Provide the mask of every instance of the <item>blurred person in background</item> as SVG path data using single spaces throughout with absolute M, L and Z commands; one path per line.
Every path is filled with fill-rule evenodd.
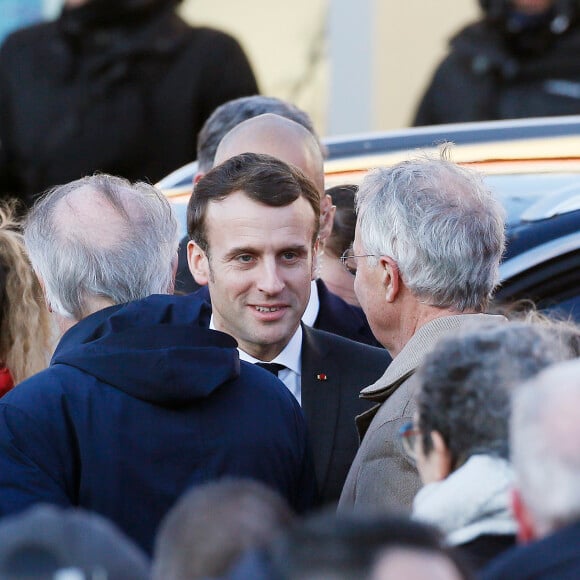
M 98 515 L 82 509 L 64 508 L 41 503 L 17 515 L 0 520 L 0 579 L 5 580 L 98 580 L 149 580 L 150 564 L 146 555 L 110 521 Z
M 6 39 L 0 51 L 0 195 L 14 194 L 29 204 L 34 196 L 49 187 L 76 179 L 97 171 L 120 175 L 131 180 L 156 181 L 171 171 L 195 158 L 197 133 L 214 109 L 228 100 L 257 92 L 258 88 L 248 60 L 237 41 L 228 35 L 208 28 L 188 26 L 174 11 L 181 0 L 66 0 L 59 19 L 16 31 Z
M 354 276 L 347 271 L 341 262 L 341 256 L 350 250 L 353 243 L 356 223 L 355 198 L 358 186 L 354 185 L 342 185 L 327 189 L 326 193 L 330 195 L 336 208 L 332 230 L 324 246 L 324 251 L 320 258 L 320 276 L 330 291 L 339 296 L 351 305 L 360 306 L 354 291 Z
M 403 427 L 401 433 L 404 447 L 415 461 L 424 486 L 415 497 L 413 504 L 413 518 L 441 528 L 451 546 L 459 547 L 478 569 L 503 551 L 515 544 L 516 524 L 510 509 L 510 494 L 514 479 L 509 457 L 508 432 L 511 394 L 516 385 L 533 376 L 552 363 L 572 358 L 567 328 L 555 324 L 551 327 L 525 323 L 510 323 L 479 326 L 440 341 L 427 357 L 418 371 L 417 413 L 413 422 Z
M 0 396 L 25 379 L 47 367 L 50 351 L 52 334 L 50 321 L 40 285 L 33 271 L 28 259 L 19 225 L 15 219 L 13 205 L 3 204 L 0 207 Z
M 576 358 L 550 367 L 531 380 L 519 386 L 514 394 L 510 424 L 510 437 L 511 455 L 516 475 L 516 484 L 512 496 L 512 506 L 518 525 L 518 540 L 522 545 L 505 552 L 484 571 L 481 580 L 572 580 L 580 577 L 580 449 L 578 443 L 580 436 L 580 360 Z
M 483 18 L 460 31 L 451 41 L 450 52 L 437 69 L 420 103 L 413 125 L 424 125 L 487 120 L 580 114 L 580 2 L 576 0 L 479 0 L 484 13 Z
M 389 515 L 361 514 L 335 515 L 328 512 L 311 516 L 297 523 L 270 548 L 270 578 L 278 580 L 358 580 L 371 578 L 375 580 L 464 580 L 471 577 L 467 568 L 445 547 L 441 536 L 435 528 L 406 518 Z
M 155 543 L 152 580 L 190 580 L 221 577 L 228 572 L 248 550 L 256 550 L 264 548 L 273 542 L 293 521 L 295 516 L 285 500 L 274 491 L 257 481 L 227 478 L 203 485 L 188 491 L 169 512 L 160 525 Z

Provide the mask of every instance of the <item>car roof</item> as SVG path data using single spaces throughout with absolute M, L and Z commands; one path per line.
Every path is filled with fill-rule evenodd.
M 532 238 L 540 245 L 554 238 L 574 234 L 580 227 L 580 116 L 454 124 L 413 128 L 323 139 L 329 153 L 325 165 L 326 187 L 350 183 L 359 184 L 370 169 L 377 167 L 387 167 L 407 159 L 424 155 L 437 155 L 443 144 L 450 144 L 449 153 L 452 160 L 483 172 L 490 188 L 506 209 L 511 254 L 523 251 L 517 245 L 517 239 L 524 239 L 524 229 L 534 227 L 537 234 Z M 168 197 L 179 215 L 180 222 L 185 223 L 186 205 L 192 190 L 192 180 L 198 167 L 195 161 L 169 175 L 157 184 Z

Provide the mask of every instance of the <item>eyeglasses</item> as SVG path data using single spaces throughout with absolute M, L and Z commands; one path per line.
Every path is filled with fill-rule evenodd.
M 344 252 L 340 258 L 340 260 L 343 266 L 351 275 L 355 276 L 357 271 L 357 258 L 374 257 L 378 256 L 370 254 L 364 255 L 353 255 L 351 247 Z
M 408 422 L 401 426 L 398 432 L 399 437 L 401 440 L 403 448 L 405 452 L 411 459 L 416 460 L 416 450 L 415 452 L 418 436 L 422 433 L 414 426 L 413 422 Z

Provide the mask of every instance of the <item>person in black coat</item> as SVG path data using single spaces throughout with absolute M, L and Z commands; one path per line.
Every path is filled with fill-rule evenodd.
M 438 68 L 420 102 L 413 124 L 417 126 L 448 123 L 576 114 L 580 113 L 580 13 L 578 0 L 480 0 L 485 18 L 464 28 L 451 41 L 450 51 Z
M 6 39 L 0 51 L 0 196 L 14 195 L 29 205 L 34 196 L 45 189 L 98 171 L 153 182 L 196 157 L 196 135 L 206 119 L 217 106 L 233 98 L 258 93 L 258 88 L 250 65 L 238 42 L 228 35 L 213 29 L 189 26 L 174 11 L 181 0 L 68 0 L 57 20 L 16 31 Z

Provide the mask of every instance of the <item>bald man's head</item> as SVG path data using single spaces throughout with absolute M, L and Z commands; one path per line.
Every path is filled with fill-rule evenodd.
M 247 120 L 239 124 L 224 136 L 217 149 L 214 165 L 217 165 L 229 158 L 245 152 L 264 153 L 296 166 L 308 177 L 313 181 L 322 195 L 324 188 L 324 178 L 323 159 L 318 142 L 314 136 L 301 125 L 293 121 L 275 114 L 268 113 Z
M 155 294 L 172 291 L 178 239 L 177 221 L 165 196 L 152 186 L 145 183 L 131 183 L 125 179 L 98 173 L 52 189 L 39 199 L 29 213 L 24 228 L 25 241 L 31 262 L 42 283 L 49 304 L 53 312 L 61 318 L 76 322 L 101 308 L 114 304 L 120 304 Z
M 323 156 L 317 139 L 300 124 L 278 115 L 268 113 L 246 120 L 238 125 L 225 135 L 218 147 L 215 158 L 214 165 L 218 165 L 227 159 L 246 152 L 267 154 L 299 168 L 306 176 L 312 180 L 321 196 L 321 224 L 320 239 L 324 240 L 329 236 L 332 229 L 334 210 L 330 196 L 325 195 L 324 188 L 324 177 Z

